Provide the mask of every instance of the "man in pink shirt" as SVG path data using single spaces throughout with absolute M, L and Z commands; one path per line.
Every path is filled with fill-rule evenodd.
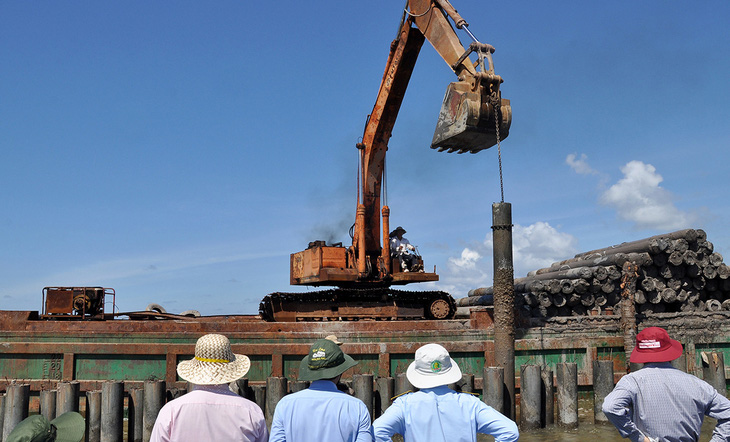
M 195 356 L 192 360 L 180 362 L 177 368 L 179 377 L 195 385 L 193 391 L 169 402 L 161 409 L 155 422 L 150 441 L 157 442 L 205 441 L 248 442 L 267 442 L 268 432 L 263 413 L 258 405 L 230 391 L 228 384 L 244 376 L 250 368 L 250 361 L 248 356 L 233 354 L 228 337 L 216 334 L 208 334 L 198 339 L 195 349 Z

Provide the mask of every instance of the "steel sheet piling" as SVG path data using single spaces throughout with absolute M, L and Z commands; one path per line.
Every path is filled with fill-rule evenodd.
M 150 439 L 155 420 L 165 402 L 166 394 L 166 382 L 161 380 L 148 380 L 144 382 L 144 389 L 143 398 L 144 402 L 143 413 L 143 441 L 149 441 Z
M 264 413 L 266 406 L 266 385 L 260 385 L 256 384 L 251 386 L 253 395 L 253 400 L 260 408 Z
M 373 374 L 358 374 L 353 376 L 352 387 L 354 391 L 354 396 L 363 401 L 367 408 L 371 419 L 374 414 L 373 387 Z
M 504 406 L 504 394 L 505 390 L 504 383 L 504 371 L 503 367 L 484 367 L 483 372 L 483 401 L 498 412 L 503 414 Z
M 543 427 L 555 424 L 554 423 L 554 386 L 553 371 L 543 366 L 541 372 L 543 391 L 543 399 L 542 401 L 543 405 L 541 421 Z
M 521 365 L 520 402 L 520 426 L 522 430 L 527 430 L 540 428 L 541 416 L 541 401 L 542 391 L 541 368 L 539 365 Z
M 128 442 L 142 442 L 144 431 L 143 427 L 144 419 L 144 388 L 134 388 L 129 390 L 128 407 L 128 438 Z
M 101 403 L 101 419 L 100 442 L 122 442 L 123 438 L 124 395 L 124 384 L 120 381 L 107 381 L 102 384 Z
M 511 204 L 502 202 L 492 204 L 493 227 L 494 303 L 494 347 L 496 364 L 504 368 L 504 384 L 506 388 L 504 414 L 514 420 L 516 415 L 515 404 L 515 323 L 514 310 L 515 306 L 514 287 L 514 275 L 512 249 L 512 227 Z
M 394 395 L 395 387 L 395 381 L 393 377 L 380 377 L 376 379 L 377 391 L 375 409 L 379 416 L 391 405 L 391 399 Z
M 578 394 L 577 363 L 558 363 L 556 366 L 557 390 L 558 420 L 558 425 L 565 427 L 573 428 L 578 426 Z
M 12 384 L 7 387 L 4 406 L 3 441 L 6 441 L 13 428 L 24 419 L 28 417 L 29 402 L 30 394 L 30 384 Z
M 50 421 L 56 417 L 56 410 L 57 390 L 42 390 L 39 394 L 39 400 L 40 414 Z
M 288 379 L 285 377 L 268 377 L 266 381 L 266 391 L 265 410 L 264 410 L 266 419 L 269 423 L 272 421 L 276 405 L 287 393 Z
M 3 440 L 4 414 L 5 414 L 5 394 L 0 394 L 0 441 L 4 441 Z
M 86 442 L 101 442 L 101 425 L 102 403 L 102 392 L 97 390 L 98 391 L 90 391 L 86 392 L 86 414 L 85 418 L 86 428 Z
M 80 384 L 76 380 L 71 382 L 61 382 L 57 384 L 56 416 L 60 416 L 62 414 L 71 411 L 79 412 L 79 404 Z
M 727 397 L 727 391 L 723 353 L 714 351 L 710 352 L 701 352 L 703 379 L 710 384 L 723 396 Z
M 398 396 L 410 391 L 415 391 L 415 387 L 411 384 L 407 377 L 405 373 L 400 373 L 396 375 L 395 388 L 395 396 Z
M 292 381 L 290 379 L 289 384 L 289 388 L 291 393 L 293 393 L 307 389 L 309 386 L 309 382 L 300 380 Z
M 614 369 L 612 360 L 594 360 L 593 366 L 594 418 L 594 422 L 609 422 L 602 410 L 602 405 L 606 396 L 611 393 L 614 387 Z

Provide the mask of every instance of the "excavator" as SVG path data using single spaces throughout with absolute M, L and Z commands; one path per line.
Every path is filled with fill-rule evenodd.
M 468 24 L 447 0 L 407 0 L 397 37 L 391 44 L 390 51 L 374 107 L 367 120 L 361 142 L 356 144 L 359 154 L 358 191 L 355 221 L 349 232 L 353 243 L 346 248 L 340 243 L 327 245 L 325 241 L 312 241 L 306 250 L 292 254 L 290 258 L 290 285 L 333 287 L 327 290 L 298 293 L 271 293 L 260 302 L 259 315 L 266 321 L 330 321 L 353 320 L 452 319 L 456 310 L 455 300 L 447 293 L 442 291 L 414 291 L 396 290 L 391 287 L 421 282 L 436 281 L 440 278 L 435 272 L 402 272 L 398 257 L 391 255 L 389 236 L 390 209 L 387 205 L 381 206 L 381 189 L 389 140 L 407 87 L 422 45 L 427 39 L 459 79 L 449 84 L 443 100 L 431 146 L 441 152 L 475 153 L 492 147 L 508 136 L 511 123 L 510 101 L 501 97 L 500 85 L 504 80 L 495 74 L 492 56 L 495 47 L 478 41 L 468 29 Z M 453 27 L 466 32 L 472 41 L 466 49 L 462 44 Z M 418 257 L 422 269 L 422 259 Z

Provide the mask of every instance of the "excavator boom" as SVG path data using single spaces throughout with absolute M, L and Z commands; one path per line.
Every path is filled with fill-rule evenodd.
M 360 305 L 360 314 L 377 318 L 380 310 L 387 317 L 407 316 L 440 319 L 453 317 L 455 310 L 453 299 L 443 292 L 429 292 L 416 296 L 393 291 L 386 295 L 381 291 L 391 286 L 439 280 L 435 272 L 400 272 L 400 266 L 392 262 L 388 235 L 390 208 L 381 204 L 381 191 L 388 143 L 423 42 L 427 39 L 459 79 L 449 85 L 442 104 L 431 147 L 440 151 L 475 153 L 493 146 L 508 135 L 511 119 L 510 102 L 501 98 L 500 85 L 503 79 L 495 74 L 492 60 L 493 46 L 476 41 L 468 28 L 468 24 L 447 0 L 408 0 L 397 36 L 392 43 L 375 104 L 368 118 L 361 142 L 357 145 L 360 156 L 360 188 L 351 246 L 328 245 L 322 241 L 312 242 L 306 250 L 291 255 L 290 283 L 294 285 L 333 286 L 340 289 L 307 295 L 278 293 L 267 296 L 260 306 L 262 316 L 275 320 L 305 320 L 329 312 L 325 319 L 342 319 L 338 306 Z M 474 41 L 465 49 L 457 36 L 449 18 L 457 28 L 464 29 Z M 374 290 L 374 295 L 366 295 L 361 290 Z M 346 318 L 360 317 L 349 313 Z M 390 309 L 382 310 L 383 305 L 389 305 Z M 470 59 L 476 54 L 476 62 Z

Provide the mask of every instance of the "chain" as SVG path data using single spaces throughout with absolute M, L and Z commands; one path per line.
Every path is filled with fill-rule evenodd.
M 498 109 L 500 109 L 501 105 L 500 101 L 496 93 L 492 93 L 491 99 L 494 108 L 496 137 L 498 149 L 499 175 L 500 179 L 501 201 L 503 204 L 504 200 L 503 175 L 502 167 L 501 150 L 500 136 L 499 129 L 500 126 L 499 121 L 499 114 Z

